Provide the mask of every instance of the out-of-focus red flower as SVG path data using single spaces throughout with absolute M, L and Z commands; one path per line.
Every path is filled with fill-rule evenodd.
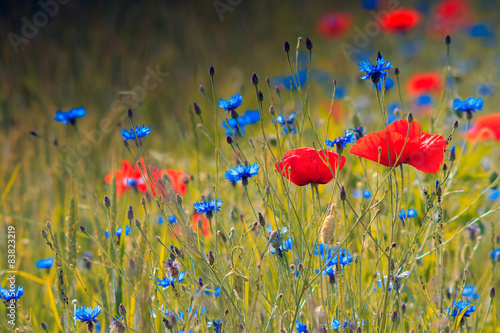
M 193 214 L 192 224 L 192 228 L 194 232 L 200 232 L 203 236 L 208 237 L 211 235 L 210 230 L 210 221 L 201 214 L 197 213 Z
M 427 73 L 422 73 L 416 74 L 412 77 L 410 79 L 407 83 L 407 89 L 410 94 L 418 95 L 426 93 L 435 93 L 440 92 L 442 88 L 442 84 L 441 79 L 438 73 L 434 72 L 429 72 Z
M 500 113 L 493 113 L 477 118 L 474 123 L 472 127 L 469 131 L 467 138 L 472 141 L 481 140 L 485 140 L 492 139 L 496 141 L 500 141 Z
M 446 34 L 451 34 L 460 28 L 473 23 L 474 19 L 474 13 L 467 0 L 443 0 L 437 4 L 435 8 L 429 24 L 429 33 L 438 38 L 443 38 Z
M 186 192 L 187 187 L 186 182 L 189 178 L 187 174 L 184 172 L 179 170 L 171 169 L 167 169 L 162 171 L 164 175 L 166 175 L 170 178 L 173 189 L 175 193 L 182 195 L 184 195 Z
M 324 151 L 311 148 L 299 148 L 288 151 L 283 158 L 276 162 L 275 167 L 282 175 L 298 186 L 302 186 L 313 183 L 314 184 L 325 184 L 331 181 L 337 169 L 339 161 L 339 156 L 334 152 L 327 151 L 326 156 Z M 339 171 L 345 165 L 345 157 L 341 156 Z M 324 162 L 328 160 L 330 165 L 330 167 Z
M 132 188 L 141 192 L 144 192 L 148 189 L 142 177 L 141 171 L 137 168 L 133 167 L 128 161 L 122 159 L 121 163 L 123 168 L 116 170 L 116 190 L 118 196 L 123 195 L 127 189 Z M 105 179 L 106 183 L 111 184 L 114 175 L 115 174 L 111 173 L 107 175 L 106 174 Z
M 410 165 L 421 171 L 428 173 L 437 173 L 442 165 L 444 157 L 444 151 L 446 147 L 446 139 L 440 135 L 434 134 L 422 133 L 420 124 L 415 121 L 411 123 L 410 131 L 408 136 L 409 122 L 406 120 L 397 120 L 388 126 L 385 130 L 367 135 L 359 139 L 351 148 L 349 152 L 357 156 L 365 158 L 379 163 L 386 166 L 390 166 L 399 165 L 405 163 Z M 389 162 L 388 145 L 391 152 Z M 379 158 L 379 147 L 381 151 Z
M 384 16 L 381 21 L 381 25 L 382 29 L 386 32 L 392 33 L 399 32 L 406 32 L 414 28 L 422 22 L 422 14 L 418 11 L 412 8 L 400 8 Z
M 320 35 L 325 38 L 338 39 L 342 38 L 343 36 L 353 24 L 353 18 L 351 14 L 347 12 L 331 12 L 322 16 L 317 22 L 317 29 Z

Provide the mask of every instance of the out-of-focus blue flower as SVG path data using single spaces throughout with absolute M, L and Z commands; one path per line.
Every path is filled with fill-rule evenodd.
M 222 121 L 222 125 L 226 130 L 226 136 L 231 136 L 235 135 L 240 136 L 246 134 L 244 126 L 258 122 L 260 119 L 260 112 L 257 110 L 247 110 L 243 116 L 240 116 L 236 119 L 231 118 L 226 121 Z M 229 128 L 228 126 L 229 123 Z
M 418 213 L 415 209 L 411 208 L 408 210 L 408 214 L 405 210 L 401 209 L 401 210 L 398 217 L 399 217 L 399 219 L 404 221 L 405 220 L 408 218 L 415 218 L 418 214 Z
M 283 235 L 288 232 L 288 228 L 287 227 L 283 227 L 276 235 L 276 239 L 271 241 L 269 252 L 273 254 L 277 253 L 280 257 L 282 256 L 283 252 L 287 252 L 287 251 L 292 249 L 292 242 L 291 238 L 286 238 L 288 239 L 283 240 Z M 266 228 L 268 232 L 268 240 L 270 239 L 269 238 L 273 232 L 272 228 L 270 224 L 267 224 Z M 277 240 L 276 244 L 275 240 Z
M 493 36 L 494 33 L 493 33 L 487 25 L 483 24 L 475 24 L 468 29 L 469 35 L 472 37 L 488 37 Z
M 426 94 L 422 94 L 415 98 L 415 104 L 419 107 L 427 107 L 432 105 L 432 98 L 431 96 Z
M 495 90 L 495 87 L 489 84 L 479 84 L 476 89 L 476 91 L 478 94 L 483 96 L 486 97 L 492 96 Z
M 496 200 L 500 198 L 500 190 L 491 188 L 488 190 L 487 199 L 491 201 L 492 201 Z
M 393 288 L 393 286 L 396 291 L 399 291 L 401 287 L 402 283 L 402 279 L 407 277 L 410 273 L 410 271 L 405 271 L 400 273 L 398 272 L 402 269 L 400 267 L 400 270 L 392 277 L 390 282 L 389 283 L 389 289 L 388 289 L 390 292 Z M 387 282 L 387 275 L 384 275 L 383 282 L 382 280 L 379 273 L 376 274 L 379 276 L 378 285 L 379 288 L 384 287 L 384 289 Z
M 394 102 L 387 105 L 388 119 L 389 124 L 390 124 L 395 121 L 401 119 L 397 117 L 396 117 L 395 113 L 397 109 L 401 109 L 400 103 Z
M 330 250 L 327 258 L 328 266 L 335 265 L 339 264 L 339 257 L 340 259 L 340 263 L 344 266 L 349 265 L 352 261 L 353 263 L 353 258 L 347 249 L 343 248 L 341 248 L 338 252 L 336 246 L 331 252 Z
M 374 10 L 378 7 L 379 3 L 379 0 L 362 0 L 361 2 L 364 9 L 369 10 Z
M 371 192 L 367 190 L 364 190 L 363 193 L 363 198 L 368 199 L 372 196 Z
M 295 83 L 297 80 L 299 87 L 301 87 L 306 84 L 307 78 L 307 70 L 299 70 L 298 75 L 296 73 L 295 77 L 295 81 L 293 76 L 276 76 L 273 81 L 275 85 L 281 86 L 282 87 L 287 90 L 297 90 L 297 88 Z
M 170 215 L 168 216 L 169 222 L 170 224 L 178 222 L 177 221 L 177 219 L 175 215 Z
M 42 259 L 38 261 L 37 260 L 36 267 L 39 269 L 50 269 L 54 264 L 54 258 L 48 258 L 46 259 Z
M 467 301 L 453 301 L 451 309 L 447 308 L 446 307 L 446 311 L 450 317 L 451 315 L 452 317 L 461 315 L 463 312 L 463 317 L 470 317 L 470 314 L 474 312 L 476 310 L 476 306 L 472 304 L 469 300 L 465 300 Z
M 54 119 L 56 121 L 60 122 L 64 124 L 68 124 L 68 123 L 73 125 L 76 123 L 76 119 L 82 117 L 86 115 L 86 111 L 84 107 L 78 107 L 72 109 L 68 111 L 56 111 L 56 115 Z
M 490 252 L 491 257 L 495 260 L 498 260 L 500 257 L 500 248 L 498 249 L 493 250 L 495 251 Z
M 161 279 L 157 278 L 158 284 L 160 286 L 164 288 L 168 288 L 171 286 L 175 288 L 175 282 L 180 283 L 184 281 L 187 274 L 183 271 L 181 271 L 176 279 L 171 276 L 164 277 L 164 278 L 160 280 Z
M 310 332 L 307 329 L 307 325 L 300 322 L 298 318 L 296 321 L 296 332 L 299 333 L 305 333 Z
M 118 227 L 115 234 L 117 237 L 121 237 L 123 231 L 122 227 Z M 131 230 L 131 228 L 127 225 L 126 224 L 125 231 L 125 235 L 128 236 Z M 108 238 L 109 238 L 109 232 L 107 229 L 105 232 L 105 237 Z
M 326 140 L 326 146 L 335 148 L 333 147 L 341 146 L 342 148 L 346 147 L 348 143 L 354 143 L 355 141 L 354 133 L 346 130 L 345 135 L 336 139 L 332 141 L 328 140 Z
M 342 99 L 347 96 L 347 90 L 345 87 L 338 85 L 335 88 L 335 97 L 334 95 L 335 100 Z M 333 88 L 331 93 L 333 94 Z M 330 82 L 331 84 L 331 81 Z
M 360 77 L 360 79 L 369 80 L 376 84 L 380 81 L 381 78 L 386 77 L 386 72 L 392 67 L 389 60 L 384 60 L 384 58 L 380 56 L 380 52 L 379 52 L 375 65 L 371 65 L 368 60 L 362 61 L 359 65 L 362 72 L 366 72 L 366 74 Z
M 482 98 L 470 97 L 466 100 L 462 100 L 458 99 L 458 98 L 453 101 L 453 107 L 455 111 L 460 111 L 464 112 L 467 111 L 471 111 L 476 112 L 474 111 L 482 110 L 484 102 Z
M 243 98 L 241 94 L 237 94 L 225 100 L 221 98 L 218 103 L 218 107 L 224 109 L 229 112 L 230 111 L 234 110 L 240 106 L 242 104 Z
M 204 289 L 205 294 L 209 295 L 214 295 L 215 297 L 219 297 L 221 292 L 220 286 L 213 289 L 207 287 L 207 288 Z
M 97 306 L 93 309 L 90 307 L 86 307 L 82 306 L 82 307 L 77 308 L 74 315 L 76 319 L 87 324 L 93 323 L 97 323 L 97 318 L 99 315 L 101 311 L 101 307 Z
M 466 285 L 468 286 L 465 286 L 463 291 L 462 294 L 463 297 L 471 298 L 475 300 L 479 299 L 479 293 L 478 295 L 475 291 L 475 287 L 471 285 Z
M 15 289 L 11 289 L 1 288 L 0 286 L 0 299 L 3 298 L 5 302 L 9 303 L 10 301 L 14 299 L 18 299 L 22 296 L 24 291 L 23 287 L 17 286 L 17 288 Z
M 390 77 L 386 77 L 384 87 L 385 87 L 385 91 L 387 91 L 394 87 L 394 82 Z M 382 90 L 382 86 L 381 82 L 383 81 L 379 81 L 377 84 L 378 89 L 381 91 Z
M 276 121 L 281 127 L 284 134 L 286 134 L 292 132 L 297 135 L 297 131 L 295 127 L 296 116 L 296 112 L 292 112 L 288 117 L 284 117 L 283 115 L 279 115 L 276 117 Z M 274 123 L 274 120 L 271 121 Z
M 230 181 L 232 182 L 236 182 L 242 180 L 242 182 L 246 182 L 248 178 L 250 178 L 255 175 L 258 175 L 259 166 L 257 162 L 255 162 L 254 165 L 245 166 L 240 164 L 237 166 L 225 172 L 225 178 Z
M 213 327 L 215 333 L 221 333 L 222 331 L 223 321 L 221 320 L 212 320 L 208 322 L 207 325 L 208 328 Z
M 333 319 L 332 322 L 332 329 L 337 330 L 339 330 L 341 326 L 341 324 L 339 320 L 335 319 Z
M 221 208 L 221 206 L 223 202 L 219 197 L 217 200 L 217 205 L 215 204 L 215 200 L 213 199 L 207 202 L 207 201 L 196 202 L 193 204 L 194 210 L 195 208 L 198 213 L 205 213 L 207 217 L 209 217 L 213 216 L 213 213 L 216 209 L 218 213 L 219 212 Z
M 143 125 L 139 127 L 137 125 L 135 129 L 135 131 L 132 127 L 129 132 L 125 129 L 121 129 L 123 130 L 119 133 L 124 137 L 124 141 L 133 140 L 137 139 L 136 138 L 136 137 L 140 139 L 141 138 L 148 136 L 151 131 L 151 129 L 149 125 L 147 126 Z
M 365 128 L 361 126 L 359 127 L 350 128 L 350 131 L 353 132 L 354 136 L 356 141 L 360 139 L 360 138 L 364 136 L 364 134 Z
M 369 190 L 365 190 L 361 192 L 359 189 L 355 189 L 352 193 L 352 196 L 355 197 L 361 197 L 361 196 L 365 199 L 369 199 L 372 195 L 370 191 Z

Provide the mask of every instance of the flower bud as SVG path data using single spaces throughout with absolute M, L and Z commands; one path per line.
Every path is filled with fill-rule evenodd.
M 201 110 L 199 106 L 198 107 L 197 103 L 194 103 L 194 111 L 196 115 L 200 115 L 201 114 Z
M 306 47 L 309 51 L 310 50 L 313 48 L 313 45 L 310 39 L 307 37 L 306 40 Z
M 490 294 L 490 298 L 494 298 L 496 294 L 496 291 L 494 287 L 493 287 L 490 289 L 489 296 Z
M 215 73 L 214 67 L 212 65 L 209 69 L 209 75 L 213 77 Z
M 259 79 L 256 73 L 254 72 L 251 77 L 251 83 L 256 86 L 258 85 L 259 81 Z
M 42 229 L 41 232 L 42 237 L 46 239 L 48 238 L 48 234 L 46 230 Z
M 134 115 L 132 110 L 130 109 L 129 108 L 127 114 L 129 119 L 133 119 Z
M 340 192 L 340 199 L 343 201 L 345 201 L 347 197 L 346 191 L 345 190 L 343 185 Z
M 446 45 L 450 45 L 451 43 L 451 39 L 450 35 L 448 35 L 445 37 L 445 41 Z
M 104 204 L 106 208 L 109 208 L 111 205 L 111 201 L 108 196 L 104 196 Z
M 283 47 L 286 53 L 288 53 L 290 50 L 290 45 L 288 41 L 285 41 L 284 46 L 285 47 Z
M 134 217 L 133 209 L 132 206 L 129 206 L 129 208 L 127 212 L 127 219 L 130 221 L 132 221 Z

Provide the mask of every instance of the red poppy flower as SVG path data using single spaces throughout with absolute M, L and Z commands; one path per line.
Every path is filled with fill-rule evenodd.
M 429 31 L 431 35 L 441 38 L 446 35 L 454 32 L 458 29 L 474 22 L 474 14 L 467 0 L 443 0 L 436 5 L 433 15 L 430 20 Z
M 442 165 L 444 157 L 444 151 L 446 147 L 446 139 L 437 134 L 433 135 L 421 132 L 421 126 L 415 121 L 411 123 L 410 133 L 408 134 L 409 124 L 407 120 L 398 120 L 389 125 L 385 130 L 367 135 L 359 139 L 351 148 L 349 152 L 357 156 L 365 158 L 379 163 L 386 166 L 398 165 L 405 163 L 410 165 L 421 171 L 428 173 L 437 173 Z M 390 158 L 391 162 L 389 164 L 388 148 L 388 144 L 391 152 Z M 381 151 L 379 158 L 379 147 Z M 386 140 L 386 131 L 388 136 Z
M 317 29 L 320 35 L 325 38 L 329 38 L 338 39 L 342 37 L 353 24 L 353 18 L 351 14 L 347 12 L 331 12 L 326 14 L 319 19 L 317 23 Z
M 435 93 L 441 91 L 442 87 L 441 78 L 438 73 L 432 72 L 422 73 L 414 75 L 407 83 L 407 89 L 410 94 L 418 95 L 426 93 Z
M 197 213 L 193 214 L 192 224 L 192 228 L 195 233 L 198 230 L 203 236 L 208 237 L 211 235 L 210 230 L 210 221 L 206 218 L 205 218 L 200 214 Z
M 477 118 L 469 132 L 467 138 L 472 141 L 493 139 L 500 142 L 500 113 L 493 113 Z
M 422 15 L 417 10 L 410 8 L 401 8 L 388 14 L 383 17 L 381 22 L 381 26 L 383 30 L 390 33 L 399 32 L 406 32 L 414 28 L 421 23 L 422 19 Z
M 122 163 L 122 169 L 116 170 L 116 190 L 118 196 L 123 195 L 128 188 L 133 188 L 139 191 L 144 192 L 148 189 L 142 177 L 140 169 L 133 167 L 128 161 L 124 160 L 120 163 Z M 112 173 L 105 176 L 106 183 L 111 184 L 114 174 Z
M 163 174 L 167 175 L 170 179 L 174 192 L 183 196 L 186 192 L 187 187 L 186 182 L 189 178 L 189 177 L 185 172 L 178 170 L 171 169 L 167 169 L 162 171 Z
M 324 152 L 320 150 L 316 150 L 312 148 L 299 148 L 288 151 L 283 158 L 276 162 L 275 167 L 282 175 L 298 186 L 306 185 L 311 183 L 318 184 L 325 184 L 331 181 L 333 177 L 331 169 L 332 169 L 335 174 L 339 161 L 339 156 L 334 152 L 327 151 L 329 163 L 330 163 L 331 168 L 323 161 L 326 161 L 326 156 Z M 345 165 L 345 157 L 341 156 L 339 171 Z

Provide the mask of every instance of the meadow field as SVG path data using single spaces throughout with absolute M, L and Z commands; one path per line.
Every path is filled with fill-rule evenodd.
M 500 112 L 500 48 L 498 44 L 500 1 L 428 0 L 284 1 L 213 0 L 209 1 L 109 1 L 43 0 L 36 2 L 7 1 L 0 5 L 1 58 L 0 74 L 0 332 L 110 332 L 287 332 L 391 332 L 500 332 L 500 312 L 497 291 L 500 287 Z

